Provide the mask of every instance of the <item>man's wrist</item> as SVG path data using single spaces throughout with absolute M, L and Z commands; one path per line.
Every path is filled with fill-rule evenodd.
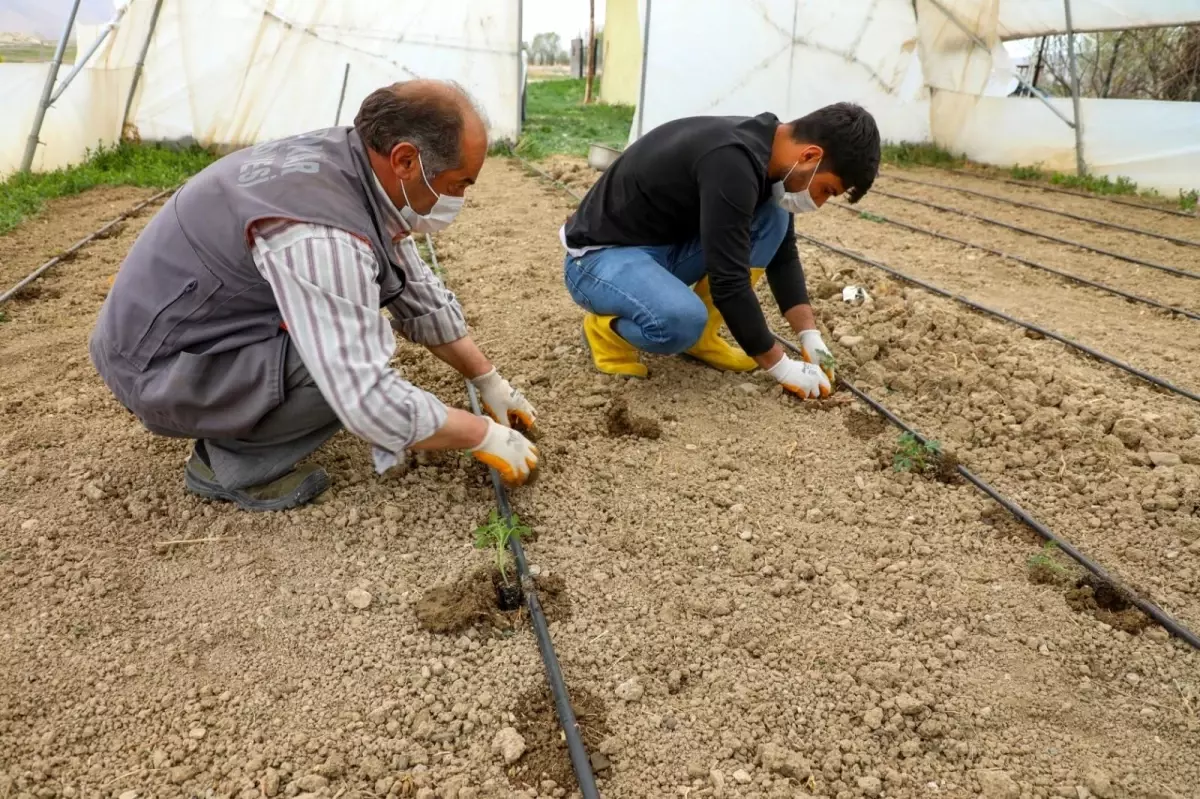
M 785 357 L 782 347 L 778 343 L 774 343 L 771 348 L 766 352 L 754 357 L 755 362 L 763 369 L 768 370 L 780 363 Z

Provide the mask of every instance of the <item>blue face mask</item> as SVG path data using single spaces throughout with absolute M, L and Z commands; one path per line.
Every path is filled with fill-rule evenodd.
M 784 183 L 798 164 L 797 161 L 783 179 L 772 187 L 777 204 L 789 212 L 795 214 L 800 214 L 818 211 L 819 207 L 815 202 L 810 193 L 811 184 L 820 165 L 820 158 L 805 189 L 799 192 L 787 192 L 785 188 Z

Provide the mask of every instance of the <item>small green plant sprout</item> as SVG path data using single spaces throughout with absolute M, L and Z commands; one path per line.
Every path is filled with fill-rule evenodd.
M 521 524 L 518 517 L 514 514 L 510 522 L 505 520 L 497 510 L 492 510 L 486 523 L 476 529 L 474 546 L 479 549 L 491 548 L 495 566 L 505 587 L 511 585 L 508 570 L 513 567 L 512 555 L 508 548 L 510 540 L 529 532 L 529 528 Z
M 826 374 L 836 374 L 838 364 L 835 356 L 830 352 L 826 352 L 821 356 L 819 365 Z
M 1194 189 L 1189 191 L 1179 190 L 1179 205 L 1181 210 L 1193 212 L 1197 211 L 1198 202 L 1200 199 L 1200 191 Z
M 887 221 L 885 217 L 868 211 L 863 211 L 858 215 L 862 219 L 878 223 L 882 223 Z
M 893 457 L 893 467 L 896 472 L 912 472 L 923 473 L 931 471 L 937 468 L 937 462 L 941 454 L 941 445 L 935 440 L 927 440 L 923 442 L 911 433 L 905 432 L 899 437 L 896 450 Z
M 1032 569 L 1045 569 L 1057 573 L 1064 572 L 1067 570 L 1055 560 L 1053 556 L 1058 549 L 1057 544 L 1053 541 L 1047 541 L 1040 550 L 1035 553 L 1030 555 L 1027 561 L 1028 566 Z

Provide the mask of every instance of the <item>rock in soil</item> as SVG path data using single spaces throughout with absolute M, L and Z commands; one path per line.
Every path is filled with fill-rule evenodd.
M 511 765 L 521 758 L 526 749 L 525 739 L 512 727 L 504 727 L 496 733 L 491 746 L 493 752 L 501 755 L 506 765 Z

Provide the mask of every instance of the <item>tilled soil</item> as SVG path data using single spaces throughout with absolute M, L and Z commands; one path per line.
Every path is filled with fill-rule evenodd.
M 538 483 L 513 493 L 516 511 L 537 524 L 526 551 L 545 579 L 562 580 L 571 610 L 551 626 L 569 686 L 586 701 L 604 796 L 1189 797 L 1200 778 L 1200 659 L 1153 624 L 1133 635 L 1101 619 L 1078 592 L 1076 571 L 971 487 L 891 470 L 896 434 L 843 397 L 820 408 L 786 398 L 764 374 L 727 375 L 675 358 L 648 358 L 650 379 L 628 383 L 594 374 L 579 339 L 580 314 L 563 289 L 557 231 L 572 200 L 506 161 L 492 161 L 457 224 L 437 239 L 438 255 L 484 349 L 540 409 L 546 468 Z M 568 777 L 536 764 L 554 736 L 527 727 L 545 679 L 527 623 L 503 633 L 483 624 L 447 636 L 422 631 L 414 609 L 425 592 L 482 564 L 470 536 L 492 505 L 482 469 L 459 455 L 423 457 L 405 473 L 374 477 L 366 445 L 341 435 L 318 454 L 335 484 L 314 508 L 253 517 L 188 497 L 180 484 L 187 443 L 150 438 L 109 396 L 87 362 L 85 340 L 106 283 L 144 218 L 41 281 L 49 295 L 8 306 L 0 381 L 6 424 L 0 443 L 0 796 L 145 796 L 565 796 Z M 846 374 L 1054 528 L 1194 627 L 1200 626 L 1199 418 L 1193 405 L 954 304 L 883 280 L 869 268 L 803 245 L 818 314 Z M 933 256 L 930 239 L 873 223 L 829 210 L 804 218 L 800 228 L 944 283 L 972 276 Z M 1119 330 L 1142 330 L 1133 306 L 1102 307 L 1084 288 L 1033 284 L 1019 267 L 995 266 L 979 287 L 1017 285 L 1030 302 L 1052 289 L 1063 306 L 1054 328 L 1077 317 L 1082 340 L 1086 305 L 1065 305 L 1079 292 Z M 462 382 L 422 350 L 404 346 L 397 360 L 408 377 L 461 405 Z M 1200 385 L 1185 321 L 1172 337 L 1155 325 L 1151 335 L 1181 384 Z M 527 738 L 531 768 L 506 764 L 494 744 L 511 728 Z M 21 229 L 4 241 L 34 268 L 52 246 Z M 874 301 L 855 309 L 825 295 L 849 281 L 868 287 Z M 578 190 L 594 177 L 574 163 L 551 164 Z M 658 438 L 631 435 L 612 419 L 658 424 Z M 1042 241 L 1030 257 L 1060 258 Z

